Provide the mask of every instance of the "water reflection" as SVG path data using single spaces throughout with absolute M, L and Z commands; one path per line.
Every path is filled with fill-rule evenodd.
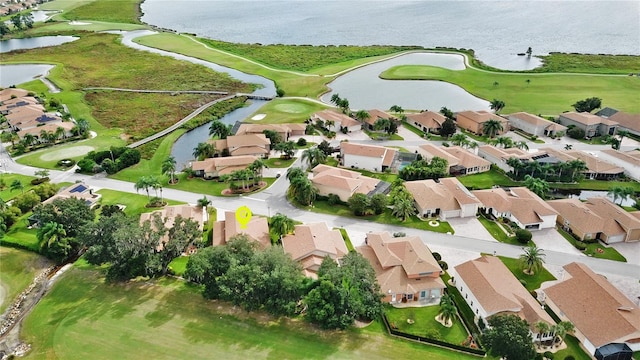
M 53 65 L 43 64 L 12 64 L 10 65 L 0 65 L 0 87 L 7 87 L 20 84 L 31 81 L 39 77 L 44 76 L 54 67 Z
M 22 50 L 59 45 L 79 39 L 78 37 L 70 36 L 44 36 L 40 37 L 36 37 L 18 39 L 0 40 L 0 53 L 5 53 L 16 50 Z

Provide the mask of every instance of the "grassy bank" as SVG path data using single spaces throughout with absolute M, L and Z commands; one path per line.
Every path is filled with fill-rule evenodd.
M 377 322 L 362 330 L 353 329 L 339 332 L 319 330 L 299 320 L 275 319 L 259 313 L 248 314 L 226 303 L 204 300 L 197 289 L 182 282 L 169 279 L 147 282 L 109 285 L 105 283 L 99 272 L 85 266 L 77 266 L 64 275 L 27 318 L 23 327 L 22 335 L 33 348 L 25 359 L 137 359 L 142 358 L 165 359 L 181 358 L 200 359 L 210 358 L 243 359 L 301 358 L 314 359 L 388 359 L 400 353 L 411 358 L 448 359 L 476 359 L 469 356 L 434 347 L 393 339 L 383 334 Z
M 116 1 L 93 1 L 74 8 L 66 12 L 62 16 L 68 20 L 91 20 L 107 22 L 120 23 L 141 24 L 139 18 L 141 14 L 139 5 L 142 0 L 120 0 Z
M 259 124 L 265 124 L 302 123 L 309 118 L 314 113 L 325 109 L 329 107 L 314 102 L 301 99 L 279 98 L 268 102 L 263 106 L 245 122 Z M 265 114 L 266 116 L 261 120 L 250 120 L 255 114 Z
M 576 73 L 621 74 L 626 75 L 630 73 L 637 73 L 640 69 L 637 64 L 640 62 L 640 57 L 631 55 L 604 55 L 588 54 L 552 53 L 545 56 L 540 56 L 544 64 L 539 68 L 531 70 L 537 72 L 565 72 Z
M 5 296 L 4 300 L 0 299 L 0 313 L 2 313 L 12 302 L 19 293 L 28 286 L 36 275 L 52 264 L 45 258 L 32 252 L 4 247 L 0 247 L 0 286 L 2 286 L 5 292 Z
M 621 254 L 613 247 L 608 247 L 603 245 L 598 242 L 592 243 L 583 243 L 586 245 L 586 249 L 581 251 L 585 254 L 592 257 L 606 259 L 623 262 L 627 261 L 625 257 Z M 556 230 L 570 243 L 576 248 L 577 240 L 572 235 L 560 228 Z
M 463 70 L 451 70 L 432 66 L 404 65 L 391 68 L 383 72 L 379 77 L 390 80 L 432 80 L 445 81 L 460 86 L 475 96 L 488 100 L 499 99 L 505 102 L 506 106 L 502 111 L 506 113 L 518 111 L 524 111 L 534 114 L 554 115 L 574 109 L 570 106 L 578 100 L 594 96 L 602 98 L 603 104 L 617 109 L 633 113 L 640 112 L 640 104 L 637 100 L 637 93 L 640 93 L 640 80 L 636 77 L 622 76 L 563 74 L 499 73 L 492 73 L 470 68 Z

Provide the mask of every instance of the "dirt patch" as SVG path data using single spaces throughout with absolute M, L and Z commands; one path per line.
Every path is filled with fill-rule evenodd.
M 82 145 L 50 151 L 43 153 L 40 157 L 41 160 L 46 161 L 56 161 L 64 159 L 78 156 L 86 154 L 95 148 L 91 146 Z

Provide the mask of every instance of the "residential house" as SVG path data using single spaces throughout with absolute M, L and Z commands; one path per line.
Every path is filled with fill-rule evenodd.
M 604 277 L 594 272 L 588 267 L 581 263 L 574 262 L 564 266 L 563 279 L 556 284 L 544 289 L 546 305 L 563 321 L 570 321 L 575 327 L 574 335 L 579 341 L 588 354 L 602 360 L 605 353 L 609 353 L 608 359 L 631 359 L 629 351 L 640 351 L 640 310 L 637 305 L 623 294 Z M 624 353 L 628 355 L 620 357 L 615 356 Z
M 549 228 L 554 228 L 557 220 L 557 212 L 549 205 L 537 195 L 525 187 L 515 187 L 507 190 L 500 188 L 496 188 L 472 191 L 472 193 L 481 203 L 480 208 L 489 214 L 496 218 L 506 218 L 515 223 L 521 228 L 529 230 L 539 230 Z
M 426 217 L 435 216 L 445 221 L 449 218 L 475 216 L 481 203 L 470 191 L 455 178 L 442 178 L 437 181 L 431 179 L 405 182 L 405 186 L 408 192 L 412 194 L 419 216 Z
M 422 157 L 425 161 L 431 161 L 434 157 L 438 157 L 447 160 L 448 168 L 446 173 L 451 173 L 451 167 L 459 165 L 459 159 L 448 152 L 444 150 L 447 148 L 445 147 L 436 146 L 430 143 L 427 143 L 418 147 L 418 152 Z
M 330 230 L 327 226 L 325 222 L 300 225 L 296 225 L 293 234 L 289 234 L 282 238 L 282 245 L 284 252 L 290 254 L 293 260 L 299 262 L 302 266 L 304 274 L 309 277 L 317 278 L 317 273 L 323 260 L 327 257 L 337 262 L 349 252 L 339 230 Z
M 603 160 L 590 153 L 578 150 L 559 150 L 551 148 L 544 148 L 539 151 L 543 151 L 561 161 L 566 162 L 578 159 L 584 162 L 588 169 L 583 172 L 586 179 L 605 180 L 610 180 L 618 178 L 624 174 L 624 168 L 613 164 Z
M 478 156 L 489 161 L 490 162 L 506 172 L 513 171 L 513 168 L 506 162 L 511 158 L 516 158 L 524 162 L 529 161 L 530 154 L 526 151 L 516 148 L 509 148 L 507 149 L 496 147 L 492 145 L 483 145 L 478 147 Z
M 250 155 L 262 157 L 268 157 L 270 150 L 270 140 L 263 134 L 248 134 L 244 135 L 237 135 L 229 136 L 225 139 L 213 140 L 212 141 L 217 151 L 220 153 L 228 152 L 230 156 Z
M 519 113 L 509 114 L 508 119 L 511 127 L 519 129 L 529 134 L 539 136 L 554 136 L 559 132 L 564 132 L 568 129 L 564 126 L 534 115 L 524 112 L 517 112 Z
M 411 114 L 406 114 L 407 122 L 408 123 L 425 132 L 426 133 L 439 133 L 443 123 L 446 119 L 446 117 L 438 113 L 431 111 L 423 111 L 423 112 Z
M 180 217 L 184 219 L 189 219 L 193 221 L 197 224 L 200 231 L 204 230 L 204 225 L 208 220 L 208 215 L 206 211 L 203 207 L 193 205 L 183 204 L 184 205 L 166 206 L 161 209 L 146 213 L 141 213 L 139 222 L 142 224 L 146 221 L 150 221 L 153 228 L 153 217 L 157 214 L 163 222 L 164 226 L 167 230 L 171 229 L 175 224 L 176 220 Z M 168 232 L 161 238 L 157 248 L 157 250 L 162 250 L 169 238 Z M 190 244 L 188 252 L 195 252 L 195 244 Z
M 244 226 L 238 222 L 235 212 L 229 211 L 224 211 L 224 220 L 216 221 L 213 226 L 212 241 L 213 246 L 225 245 L 227 243 L 235 236 L 241 234 L 247 235 L 249 239 L 255 241 L 263 250 L 271 246 L 271 241 L 269 231 L 268 218 L 257 216 L 252 216 L 248 223 Z
M 212 158 L 208 158 L 201 161 L 193 161 L 191 167 L 197 177 L 203 177 L 206 179 L 211 179 L 232 173 L 232 172 L 245 169 L 259 158 L 253 155 L 242 155 L 240 156 L 220 157 Z
M 17 98 L 20 98 L 27 97 L 29 92 L 26 90 L 18 88 L 7 88 L 0 90 L 0 102 L 4 104 L 6 102 L 5 101 Z
M 449 147 L 443 147 L 442 150 L 457 159 L 456 164 L 451 166 L 449 170 L 451 174 L 456 176 L 461 175 L 469 175 L 489 171 L 491 167 L 491 162 L 488 161 L 459 146 L 453 146 Z
M 355 249 L 368 260 L 374 269 L 381 292 L 384 296 L 383 301 L 391 304 L 402 303 L 417 303 L 421 305 L 437 304 L 445 289 L 445 285 L 440 277 L 443 271 L 427 246 L 418 236 L 400 237 L 394 238 L 388 232 L 370 233 L 366 235 L 365 244 Z
M 395 117 L 381 110 L 375 109 L 368 111 L 369 117 L 366 119 L 364 121 L 363 127 L 367 129 L 368 130 L 374 130 L 375 123 L 376 123 L 378 119 L 386 119 L 397 120 Z
M 477 135 L 482 135 L 484 123 L 490 120 L 495 120 L 501 123 L 503 130 L 498 132 L 496 135 L 502 135 L 509 131 L 509 124 L 508 120 L 490 112 L 482 110 L 483 111 L 464 111 L 456 113 L 456 123 L 458 127 L 465 129 Z
M 548 201 L 547 203 L 558 212 L 557 220 L 558 226 L 573 234 L 580 240 L 600 240 L 609 244 L 619 242 L 631 242 L 640 240 L 640 211 L 628 212 L 604 197 L 590 198 L 583 202 L 576 198 L 572 198 Z
M 87 185 L 83 183 L 77 183 L 67 187 L 63 189 L 58 193 L 47 200 L 43 201 L 43 205 L 44 204 L 52 203 L 54 200 L 59 199 L 76 198 L 82 200 L 91 208 L 92 208 L 97 204 L 101 197 L 101 195 L 95 192 Z
M 363 169 L 375 172 L 382 172 L 391 167 L 398 156 L 398 152 L 397 150 L 381 146 L 360 144 L 356 144 L 347 142 L 340 143 L 341 161 L 343 166 L 349 168 Z
M 14 111 L 21 107 L 31 105 L 39 105 L 38 100 L 34 97 L 28 96 L 22 97 L 14 98 L 0 102 L 0 114 L 4 115 L 8 115 L 12 111 Z M 45 108 L 39 107 L 43 110 Z
M 331 131 L 340 132 L 342 128 L 347 128 L 347 133 L 361 131 L 363 125 L 358 121 L 340 112 L 334 111 L 336 110 L 326 109 L 312 114 L 311 119 L 314 124 L 319 120 L 323 122 L 326 126 L 328 121 L 334 124 L 326 127 Z
M 595 136 L 614 135 L 618 126 L 617 122 L 586 112 L 579 113 L 577 112 L 567 112 L 559 115 L 558 122 L 563 125 L 569 127 L 572 125 L 577 127 L 585 131 L 585 137 L 589 138 Z
M 291 136 L 301 136 L 305 135 L 306 125 L 301 123 L 281 124 L 256 124 L 240 123 L 235 133 L 236 136 L 242 135 L 257 134 L 264 134 L 264 131 L 268 130 L 270 131 L 274 131 L 279 134 L 283 141 L 288 141 Z
M 627 131 L 633 135 L 640 136 L 640 114 L 632 114 L 621 111 L 607 107 L 597 112 L 596 115 L 610 120 L 618 123 L 618 131 L 623 130 Z
M 18 131 L 17 134 L 20 139 L 24 138 L 26 134 L 30 134 L 34 136 L 39 143 L 48 142 L 48 139 L 43 139 L 42 137 L 44 133 L 51 133 L 55 134 L 58 128 L 62 128 L 64 131 L 62 137 L 65 138 L 71 137 L 73 135 L 72 130 L 75 126 L 75 124 L 70 122 L 56 122 L 52 123 L 47 123 L 41 126 L 36 127 L 32 127 L 22 130 Z
M 370 197 L 378 193 L 386 194 L 390 189 L 390 184 L 383 181 L 365 176 L 358 172 L 345 169 L 328 166 L 323 164 L 320 164 L 313 168 L 313 177 L 311 180 L 312 184 L 318 189 L 318 195 L 323 196 L 334 194 L 338 196 L 340 200 L 346 202 L 352 196 L 357 193 L 364 194 Z
M 540 321 L 545 322 L 550 325 L 556 324 L 550 316 L 546 313 L 538 302 L 511 272 L 498 257 L 485 255 L 456 266 L 451 271 L 452 281 L 473 312 L 477 321 L 482 318 L 486 325 L 488 319 L 495 315 L 501 315 L 506 314 L 515 315 L 529 323 L 532 338 L 544 341 L 554 338 L 552 333 L 538 334 L 534 325 Z
M 640 181 L 640 150 L 621 151 L 613 149 L 600 150 L 599 158 L 618 167 L 624 168 L 624 174 L 629 177 L 637 181 Z

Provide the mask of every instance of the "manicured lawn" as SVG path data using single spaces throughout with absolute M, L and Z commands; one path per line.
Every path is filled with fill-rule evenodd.
M 520 243 L 512 236 L 507 235 L 500 227 L 496 222 L 488 219 L 481 215 L 477 217 L 480 222 L 495 239 L 501 242 L 521 246 L 525 246 Z
M 518 259 L 511 258 L 500 256 L 499 257 L 502 261 L 516 277 L 520 280 L 527 281 L 525 286 L 528 291 L 532 291 L 538 289 L 543 282 L 548 281 L 556 280 L 556 278 L 544 268 L 532 275 L 528 275 L 523 272 L 522 268 Z
M 434 305 L 433 306 L 402 308 L 396 308 L 389 306 L 385 308 L 385 313 L 390 324 L 394 324 L 398 330 L 407 333 L 420 336 L 431 337 L 437 336 L 436 340 L 441 340 L 453 344 L 459 345 L 466 340 L 469 335 L 464 326 L 459 318 L 455 318 L 451 327 L 446 327 L 435 320 L 440 310 L 440 305 Z M 414 320 L 413 325 L 407 322 L 408 319 Z
M 512 180 L 508 177 L 502 173 L 494 169 L 489 170 L 491 171 L 470 175 L 460 176 L 456 178 L 466 187 L 470 190 L 489 189 L 494 185 L 503 186 L 520 186 L 519 183 Z
M 353 171 L 356 171 L 368 177 L 369 177 L 392 183 L 397 179 L 398 179 L 398 174 L 388 173 L 384 173 L 372 172 L 367 170 L 357 169 L 353 169 Z
M 525 111 L 534 114 L 555 115 L 565 111 L 572 110 L 571 105 L 577 100 L 595 96 L 602 98 L 604 103 L 611 107 L 633 113 L 640 112 L 640 104 L 637 100 L 637 95 L 640 91 L 640 81 L 634 77 L 627 76 L 561 74 L 505 73 L 480 71 L 472 68 L 468 68 L 464 70 L 452 70 L 432 66 L 405 65 L 394 67 L 383 72 L 380 77 L 384 79 L 399 80 L 433 80 L 446 81 L 460 86 L 474 95 L 487 100 L 498 99 L 503 100 L 506 104 L 503 112 Z
M 278 98 L 268 102 L 243 122 L 258 124 L 272 124 L 295 123 L 304 123 L 305 120 L 308 120 L 313 113 L 329 108 L 330 107 L 302 99 Z M 261 120 L 249 120 L 254 116 L 258 114 L 265 114 L 266 116 Z
M 175 189 L 198 193 L 205 195 L 222 196 L 222 191 L 229 188 L 229 183 L 221 182 L 215 179 L 209 180 L 205 180 L 202 178 L 188 178 L 186 174 L 178 174 L 179 183 L 172 185 L 166 185 L 166 188 L 170 188 Z M 263 178 L 262 180 L 267 183 L 267 186 L 254 192 L 261 191 L 269 187 L 275 182 L 276 178 Z M 238 194 L 230 196 L 238 196 Z
M 161 208 L 148 208 L 145 206 L 148 202 L 148 198 L 146 194 L 140 195 L 106 189 L 102 189 L 96 192 L 101 194 L 100 205 L 123 205 L 127 207 L 123 210 L 127 215 L 134 216 L 139 216 L 141 213 L 150 212 Z M 170 205 L 175 205 L 184 204 L 184 202 L 164 199 Z M 150 191 L 151 196 L 154 196 L 154 192 Z M 133 183 L 132 188 L 133 190 Z
M 87 266 L 73 268 L 61 278 L 28 316 L 22 330 L 22 337 L 33 346 L 26 359 L 164 359 L 186 358 L 193 359 L 223 358 L 228 359 L 357 359 L 389 359 L 400 353 L 407 357 L 439 360 L 477 358 L 434 347 L 394 339 L 384 334 L 376 322 L 368 328 L 343 331 L 322 331 L 299 320 L 275 319 L 260 313 L 247 313 L 227 303 L 204 300 L 195 287 L 174 279 L 162 279 L 155 281 L 121 284 L 105 284 L 99 272 Z
M 140 24 L 138 17 L 141 15 L 139 9 L 140 0 L 121 0 L 117 1 L 94 1 L 78 7 L 63 13 L 63 17 L 69 20 L 95 20 L 118 23 L 125 23 Z
M 6 202 L 10 200 L 16 196 L 28 191 L 34 186 L 29 182 L 36 177 L 10 173 L 0 173 L 0 184 L 4 184 L 4 186 L 0 188 L 0 197 Z M 24 187 L 23 191 L 19 190 L 10 190 L 11 183 L 16 180 L 19 180 Z
M 32 212 L 28 212 L 19 218 L 19 220 L 8 230 L 0 241 L 0 243 L 15 247 L 15 246 L 37 252 L 40 250 L 40 246 L 36 236 L 38 230 L 34 228 L 31 229 L 27 228 L 27 218 L 32 215 Z
M 608 247 L 603 245 L 598 242 L 593 243 L 584 243 L 588 246 L 583 252 L 588 256 L 599 258 L 607 259 L 616 261 L 627 262 L 626 258 L 621 254 L 613 247 Z M 558 232 L 569 242 L 575 247 L 577 243 L 577 241 L 573 236 L 562 229 L 557 229 Z
M 313 203 L 313 207 L 303 207 L 295 203 L 292 204 L 303 209 L 315 212 L 360 219 L 361 220 L 372 221 L 380 223 L 419 229 L 428 231 L 432 231 L 442 233 L 454 233 L 453 229 L 448 222 L 441 222 L 436 226 L 429 225 L 429 221 L 424 221 L 415 216 L 407 219 L 404 222 L 392 215 L 390 208 L 380 215 L 370 215 L 362 217 L 356 217 L 350 209 L 345 205 L 335 204 L 337 205 L 330 205 L 326 200 L 317 200 Z
M 272 157 L 263 161 L 268 168 L 286 168 L 290 167 L 297 158 L 294 157 L 290 159 L 282 159 L 278 157 Z
M 188 256 L 179 256 L 170 262 L 169 267 L 173 272 L 174 274 L 178 276 L 182 276 L 184 274 L 189 258 Z
M 566 335 L 564 340 L 567 345 L 567 348 L 556 352 L 554 359 L 566 359 L 567 356 L 573 356 L 575 360 L 590 360 L 591 358 L 580 346 L 579 342 L 574 336 L 570 335 Z
M 345 228 L 333 228 L 339 230 L 345 242 L 346 246 L 349 251 L 354 251 L 355 249 Z
M 29 285 L 35 276 L 51 264 L 47 259 L 33 252 L 5 247 L 0 247 L 0 286 L 2 286 L 5 292 L 5 297 L 0 306 L 0 314 L 10 305 L 17 295 Z
M 635 192 L 640 192 L 640 183 L 635 181 L 614 181 L 592 180 L 583 180 L 575 184 L 568 184 L 550 183 L 550 188 L 567 189 L 596 190 L 609 191 L 613 186 L 629 187 L 633 188 Z
M 402 125 L 403 127 L 421 137 L 424 137 L 425 133 L 425 132 L 410 124 L 406 122 L 403 122 Z

